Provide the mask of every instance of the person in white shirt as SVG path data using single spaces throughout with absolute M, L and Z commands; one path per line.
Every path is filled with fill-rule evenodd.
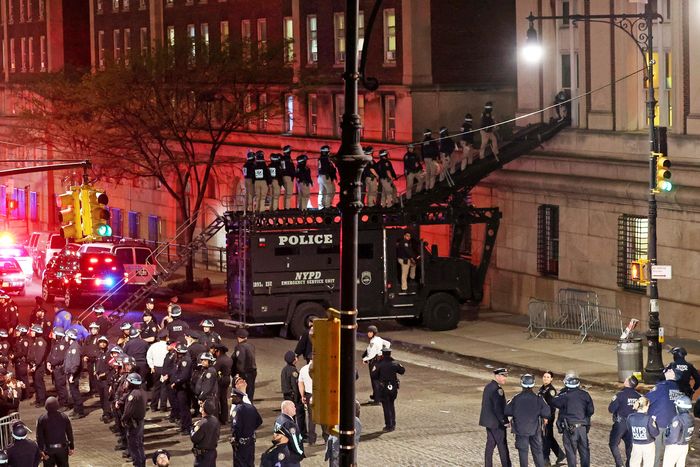
M 152 375 L 153 381 L 153 386 L 151 396 L 150 407 L 153 412 L 160 410 L 167 411 L 167 386 L 160 380 L 164 373 L 163 368 L 164 360 L 168 352 L 167 339 L 168 334 L 167 329 L 159 330 L 158 337 L 158 341 L 152 344 L 149 348 L 146 355 L 146 359 Z
M 369 341 L 367 348 L 363 355 L 363 364 L 368 364 L 368 370 L 370 370 L 373 362 L 382 355 L 382 348 L 390 343 L 378 336 L 378 329 L 375 325 L 370 325 L 367 330 L 367 334 Z M 371 370 L 370 372 L 370 378 L 372 389 L 372 394 L 369 396 L 371 405 L 380 405 L 377 397 L 378 391 L 378 382 L 372 377 Z
M 313 364 L 313 360 L 310 360 L 308 364 L 304 366 L 299 370 L 298 383 L 299 391 L 301 395 L 305 410 L 305 419 L 307 426 L 300 428 L 302 435 L 310 445 L 314 445 L 317 439 L 316 428 L 312 418 L 312 405 L 311 407 L 313 388 L 313 383 L 310 372 Z

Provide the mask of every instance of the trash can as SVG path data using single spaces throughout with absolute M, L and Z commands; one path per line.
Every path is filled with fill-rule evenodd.
M 617 345 L 618 377 L 620 382 L 623 382 L 634 373 L 641 373 L 643 369 L 643 347 L 641 338 L 632 338 L 634 339 L 623 340 L 619 341 Z

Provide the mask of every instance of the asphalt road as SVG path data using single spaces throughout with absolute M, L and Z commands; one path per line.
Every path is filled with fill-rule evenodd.
M 359 448 L 359 465 L 414 466 L 483 466 L 484 429 L 477 425 L 483 388 L 490 379 L 490 369 L 473 365 L 468 362 L 457 363 L 444 359 L 395 350 L 394 357 L 406 366 L 397 403 L 397 431 L 390 433 L 382 433 L 383 422 L 382 409 L 378 406 L 363 406 L 361 416 L 363 432 Z M 295 342 L 268 335 L 250 338 L 257 351 L 258 375 L 256 404 L 265 422 L 258 432 L 257 459 L 270 444 L 272 426 L 279 411 L 281 396 L 279 376 L 285 351 L 293 349 Z M 87 402 L 91 412 L 87 418 L 74 422 L 77 450 L 70 464 L 78 466 L 106 466 L 124 465 L 118 451 L 113 451 L 114 437 L 106 426 L 100 422 L 95 398 Z M 148 413 L 145 444 L 147 454 L 160 447 L 169 449 L 174 455 L 172 466 L 192 465 L 191 443 L 159 414 Z M 613 394 L 609 389 L 589 388 L 597 408 L 590 434 L 593 466 L 611 465 L 612 461 L 608 448 L 608 436 L 610 424 L 607 406 Z M 218 452 L 218 465 L 231 465 L 231 450 L 228 441 L 230 428 L 223 427 Z M 370 387 L 366 367 L 360 367 L 357 388 L 358 400 L 367 402 Z M 302 463 L 306 466 L 328 465 L 323 459 L 324 446 L 307 447 L 308 458 Z M 21 408 L 22 417 L 32 426 L 41 411 L 24 402 Z M 209 311 L 185 305 L 186 318 L 194 325 Z M 696 436 L 693 440 L 688 465 L 700 465 L 700 444 Z M 34 284 L 28 291 L 27 297 L 17 299 L 24 316 L 33 305 Z M 507 398 L 519 391 L 517 374 L 512 376 L 505 387 Z M 233 340 L 230 330 L 220 329 L 227 345 L 233 349 Z M 509 435 L 512 461 L 517 465 L 517 452 L 514 447 L 514 436 Z M 358 347 L 362 350 L 365 344 L 359 342 Z M 136 318 L 140 315 L 135 312 L 130 315 Z

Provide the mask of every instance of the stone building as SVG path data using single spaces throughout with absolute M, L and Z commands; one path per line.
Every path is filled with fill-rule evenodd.
M 642 55 L 635 42 L 623 31 L 608 24 L 545 20 L 533 23 L 545 53 L 537 65 L 518 55 L 518 112 L 521 116 L 550 105 L 557 91 L 567 88 L 576 99 L 572 103 L 572 126 L 544 145 L 542 149 L 519 159 L 486 179 L 473 195 L 476 203 L 499 205 L 504 214 L 496 250 L 495 266 L 492 270 L 490 304 L 493 309 L 526 313 L 529 297 L 555 301 L 558 289 L 567 287 L 597 291 L 602 305 L 620 308 L 624 317 L 641 319 L 645 330 L 649 306 L 644 287 L 629 276 L 630 262 L 646 257 L 649 171 L 649 143 Z M 700 329 L 698 271 L 700 260 L 700 183 L 698 178 L 700 121 L 700 62 L 698 30 L 694 23 L 700 16 L 700 3 L 688 0 L 648 1 L 664 20 L 653 27 L 654 88 L 657 97 L 656 124 L 668 127 L 668 152 L 672 165 L 673 192 L 658 194 L 658 264 L 673 265 L 673 279 L 659 281 L 660 318 L 667 335 L 694 337 Z M 527 15 L 603 14 L 642 13 L 647 2 L 590 0 L 553 1 L 523 0 L 516 3 L 517 45 L 521 48 L 526 45 Z M 551 111 L 529 119 L 550 119 Z

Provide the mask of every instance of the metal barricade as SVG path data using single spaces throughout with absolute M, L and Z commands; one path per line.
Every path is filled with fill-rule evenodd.
M 528 330 L 532 338 L 537 338 L 550 332 L 559 332 L 572 335 L 578 335 L 582 344 L 588 337 L 594 337 L 606 339 L 618 339 L 623 329 L 621 313 L 619 309 L 601 306 L 590 303 L 565 303 L 546 301 L 531 298 L 528 305 L 528 313 L 529 321 Z
M 582 333 L 582 342 L 589 336 L 614 339 L 618 339 L 623 331 L 623 323 L 620 309 L 609 307 L 605 307 L 597 305 L 581 306 L 584 326 Z
M 4 417 L 0 418 L 0 449 L 6 449 L 13 441 L 11 428 L 16 421 L 20 420 L 20 416 L 18 412 L 14 412 Z

